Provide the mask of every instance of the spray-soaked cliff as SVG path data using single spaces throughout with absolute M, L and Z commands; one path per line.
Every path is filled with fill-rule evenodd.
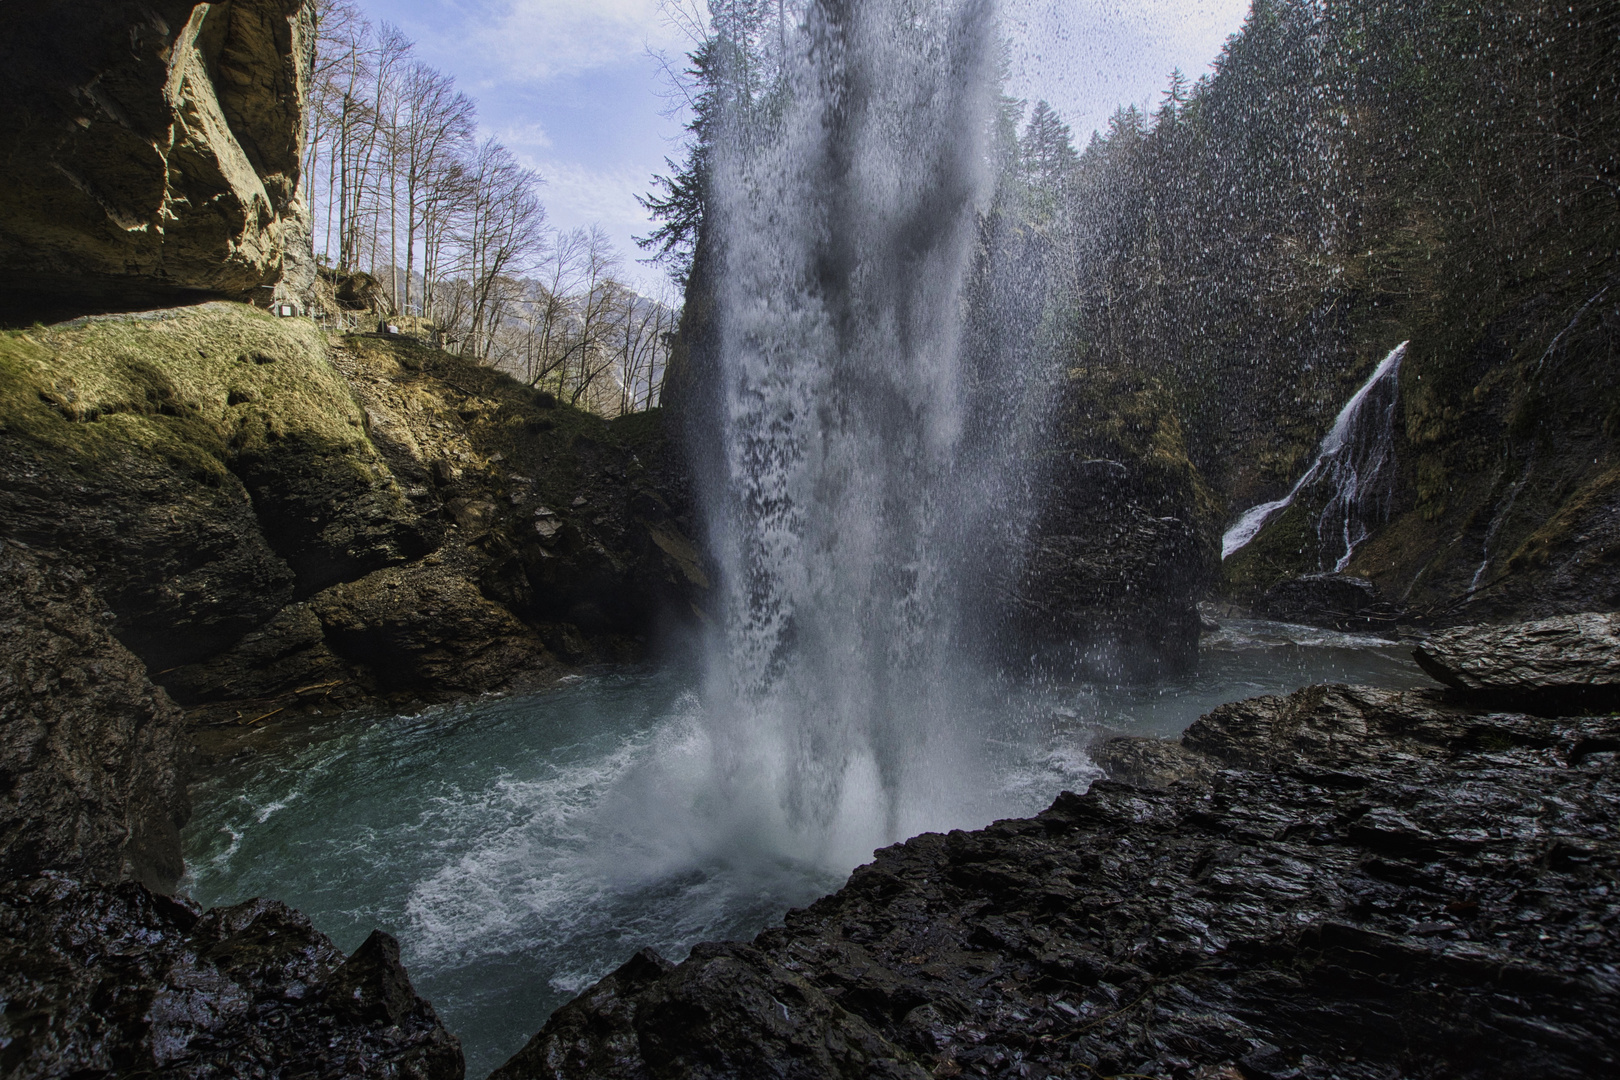
M 1075 352 L 1092 368 L 1148 370 L 1173 385 L 1192 460 L 1222 503 L 1228 526 L 1249 509 L 1283 497 L 1304 477 L 1339 412 L 1395 344 L 1411 339 L 1398 379 L 1391 490 L 1343 571 L 1372 579 L 1381 601 L 1420 616 L 1444 619 L 1614 606 L 1620 599 L 1615 439 L 1620 423 L 1615 355 L 1620 343 L 1620 201 L 1620 89 L 1612 59 L 1619 18 L 1612 4 L 1499 0 L 1466 8 L 1440 2 L 1262 0 L 1205 81 L 1175 80 L 1155 114 L 1123 110 L 1061 184 L 1076 277 Z M 1336 570 L 1345 545 L 1318 528 L 1333 493 L 1320 485 L 1296 498 L 1223 565 L 1227 590 L 1250 600 L 1288 576 Z

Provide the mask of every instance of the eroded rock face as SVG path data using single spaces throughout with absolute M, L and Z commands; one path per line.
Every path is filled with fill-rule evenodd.
M 355 582 L 334 587 L 316 597 L 309 605 L 324 627 L 323 641 L 335 652 L 372 668 L 390 689 L 422 685 L 474 693 L 503 689 L 525 673 L 535 676 L 550 673 L 545 647 L 536 634 L 504 608 L 485 598 L 473 584 L 438 567 L 420 565 L 382 570 Z
M 256 900 L 203 913 L 188 902 L 155 894 L 135 883 L 96 886 L 57 875 L 0 885 L 0 993 L 7 1005 L 0 1017 L 0 1067 L 15 1080 L 75 1075 L 137 1075 L 189 1080 L 231 1076 L 367 1076 L 416 1080 L 460 1080 L 464 1070 L 460 1045 L 411 987 L 392 938 L 377 931 L 348 959 L 301 914 L 276 901 Z
M 1379 600 L 1373 584 L 1368 580 L 1345 575 L 1323 573 L 1304 575 L 1282 581 L 1268 589 L 1256 606 L 1260 616 L 1285 622 L 1327 627 L 1343 630 L 1368 629 L 1393 624 L 1401 614 L 1396 608 Z
M 312 0 L 229 0 L 223 3 L 159 0 L 87 4 L 46 0 L 9 11 L 0 57 L 0 188 L 0 286 L 9 306 L 118 310 L 152 306 L 190 291 L 242 297 L 281 278 L 289 246 L 308 241 L 298 190 L 303 133 L 302 112 L 313 52 Z
M 1497 626 L 1465 626 L 1438 632 L 1414 650 L 1414 657 L 1430 676 L 1469 694 L 1493 693 L 1554 706 L 1571 704 L 1605 706 L 1620 703 L 1620 613 L 1586 613 Z
M 1035 656 L 1038 664 L 1064 674 L 1109 679 L 1152 679 L 1182 672 L 1195 664 L 1201 624 L 1196 605 L 1217 571 L 1213 505 L 1188 457 L 1181 428 L 1163 386 L 1125 372 L 1076 369 L 1065 382 L 1051 437 L 1055 447 L 1043 481 L 1039 510 L 1024 549 L 1007 559 L 1021 568 L 1005 599 L 1014 656 Z
M 146 680 L 144 666 L 109 633 L 111 614 L 85 584 L 83 575 L 12 542 L 0 544 L 0 879 L 60 870 L 105 882 L 131 877 L 162 891 L 172 890 L 184 871 L 178 831 L 190 814 L 182 774 L 185 746 L 181 713 Z
M 1620 719 L 1550 719 L 1458 709 L 1436 693 L 1316 687 L 1221 707 L 1191 727 L 1176 753 L 1118 746 L 1098 756 L 1152 788 L 1106 779 L 1084 796 L 1064 794 L 1044 814 L 971 833 L 928 834 L 882 851 L 843 888 L 747 943 L 702 946 L 677 967 L 644 953 L 557 1012 L 531 1043 L 495 1074 L 500 1080 L 595 1078 L 1140 1075 L 1179 1078 L 1583 1077 L 1612 1074 L 1620 1063 L 1620 904 L 1613 892 L 1620 869 Z

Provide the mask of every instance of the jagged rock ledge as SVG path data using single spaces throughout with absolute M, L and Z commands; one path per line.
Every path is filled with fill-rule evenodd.
M 0 886 L 0 983 L 6 1010 L 0 1017 L 0 1063 L 7 1078 L 134 1075 L 173 1078 L 360 1075 L 428 1080 L 459 1080 L 465 1070 L 460 1045 L 411 987 L 393 938 L 377 930 L 347 958 L 300 913 L 275 900 L 257 900 L 204 912 L 185 900 L 154 894 L 139 884 L 97 885 L 49 874 Z
M 880 852 L 841 889 L 749 942 L 701 945 L 679 966 L 644 951 L 566 1006 L 494 1078 L 1094 1076 L 1201 1078 L 1584 1077 L 1615 1074 L 1620 1053 L 1620 902 L 1617 898 L 1620 718 L 1550 718 L 1461 707 L 1443 693 L 1323 686 L 1219 707 L 1174 743 L 1114 738 L 1096 749 L 1110 776 L 1082 796 L 1066 793 L 1035 819 L 1002 821 L 982 831 L 924 835 Z

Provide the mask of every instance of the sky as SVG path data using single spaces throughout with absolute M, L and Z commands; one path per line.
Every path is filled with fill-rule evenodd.
M 600 224 L 624 255 L 623 276 L 642 292 L 656 296 L 665 287 L 662 270 L 636 262 L 641 253 L 631 238 L 652 228 L 635 197 L 649 190 L 653 173 L 667 172 L 665 157 L 680 158 L 684 108 L 673 95 L 666 65 L 679 67 L 693 42 L 666 13 L 663 0 L 358 0 L 372 21 L 392 23 L 416 42 L 419 57 L 453 78 L 478 104 L 481 135 L 498 138 L 545 180 L 542 195 L 551 225 L 568 228 Z M 1241 26 L 1249 0 L 1003 0 L 1003 22 L 1013 42 L 1012 93 L 1030 100 L 1046 98 L 1073 128 L 1080 147 L 1119 105 L 1156 103 L 1174 67 L 1194 78 L 1206 71 L 1227 37 Z

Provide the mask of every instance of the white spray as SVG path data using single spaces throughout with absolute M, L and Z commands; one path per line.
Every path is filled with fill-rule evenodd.
M 717 142 L 708 212 L 716 254 L 715 449 L 700 480 L 723 589 L 723 629 L 714 636 L 706 697 L 707 727 L 724 791 L 758 791 L 754 814 L 790 839 L 774 841 L 794 856 L 850 865 L 878 845 L 940 823 L 973 796 L 967 764 L 949 738 L 965 591 L 976 577 L 974 532 L 993 496 L 983 466 L 964 451 L 975 408 L 962 360 L 963 287 L 972 263 L 977 223 L 993 192 L 986 145 L 997 67 L 995 16 L 988 0 L 821 0 L 810 5 L 783 62 L 786 88 L 773 119 L 735 120 Z

